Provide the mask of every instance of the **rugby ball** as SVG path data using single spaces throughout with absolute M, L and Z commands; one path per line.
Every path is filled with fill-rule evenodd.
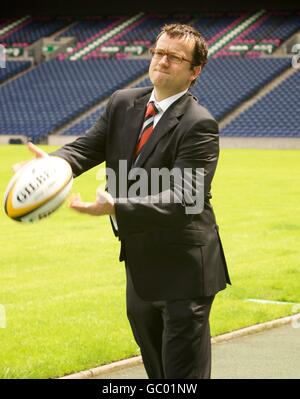
M 11 179 L 7 187 L 4 198 L 4 208 L 7 215 L 11 218 L 17 221 L 30 223 L 35 222 L 46 217 L 54 212 L 63 203 L 71 189 L 73 181 L 72 170 L 68 162 L 61 158 L 54 156 L 45 156 L 47 157 L 33 159 L 24 165 Z

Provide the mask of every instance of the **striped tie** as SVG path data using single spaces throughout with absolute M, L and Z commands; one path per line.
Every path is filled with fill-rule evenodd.
M 154 119 L 155 115 L 159 112 L 155 106 L 154 102 L 152 101 L 148 103 L 148 104 L 142 129 L 138 139 L 138 141 L 137 145 L 135 149 L 135 157 L 137 157 L 146 143 L 150 137 L 153 131 L 154 127 Z

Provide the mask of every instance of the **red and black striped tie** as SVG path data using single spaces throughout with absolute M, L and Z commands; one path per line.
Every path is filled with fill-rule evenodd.
M 159 112 L 155 106 L 154 102 L 152 101 L 148 103 L 144 121 L 143 126 L 141 132 L 139 136 L 138 142 L 135 149 L 135 157 L 137 157 L 146 143 L 150 137 L 153 131 L 154 127 L 154 119 L 155 115 Z

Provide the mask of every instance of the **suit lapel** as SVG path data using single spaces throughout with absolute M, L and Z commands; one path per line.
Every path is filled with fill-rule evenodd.
M 171 131 L 179 122 L 179 118 L 184 112 L 185 105 L 187 100 L 189 96 L 185 95 L 179 99 L 166 110 L 155 127 L 153 132 L 149 139 L 143 148 L 141 152 L 134 165 L 134 167 L 141 167 L 145 162 L 164 135 Z
M 126 113 L 126 117 L 124 125 L 124 129 L 127 129 L 123 133 L 122 138 L 123 146 L 122 151 L 123 155 L 122 159 L 127 160 L 130 166 L 132 161 L 134 151 L 139 134 L 142 127 L 146 110 L 146 106 L 148 101 L 150 97 L 151 91 L 143 96 L 134 100 L 131 105 L 127 108 Z
M 128 160 L 128 165 L 132 165 L 134 151 L 137 141 L 140 132 L 143 124 L 146 108 L 152 89 L 151 89 L 142 96 L 136 99 L 129 105 L 126 111 L 126 118 L 124 124 L 124 129 L 122 136 L 122 159 Z M 167 109 L 155 127 L 153 133 L 143 148 L 137 160 L 133 166 L 136 167 L 140 167 L 143 165 L 163 136 L 172 130 L 179 123 L 179 118 L 184 112 L 185 107 L 190 96 L 190 94 L 185 94 Z

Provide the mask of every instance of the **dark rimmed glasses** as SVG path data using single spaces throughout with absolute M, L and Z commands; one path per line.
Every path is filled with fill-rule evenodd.
M 188 62 L 192 64 L 192 61 L 185 58 L 178 54 L 170 53 L 166 51 L 159 49 L 154 48 L 150 48 L 149 51 L 152 57 L 153 58 L 157 60 L 161 60 L 164 56 L 168 56 L 167 57 L 168 62 L 176 64 L 180 64 L 184 61 Z

